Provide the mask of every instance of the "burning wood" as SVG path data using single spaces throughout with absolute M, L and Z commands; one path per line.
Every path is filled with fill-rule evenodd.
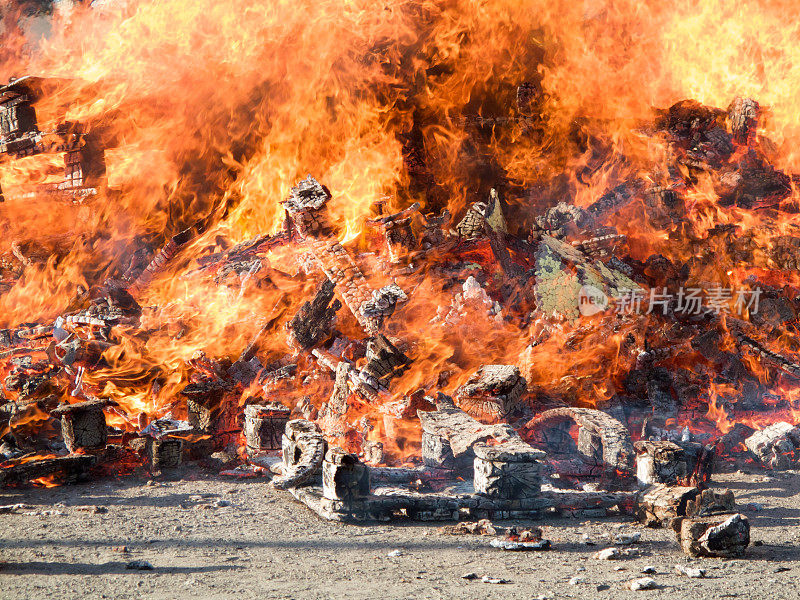
M 292 340 L 300 348 L 307 349 L 311 348 L 330 335 L 332 323 L 336 313 L 341 307 L 341 303 L 334 299 L 334 283 L 327 279 L 319 288 L 313 300 L 304 304 L 288 325 Z
M 148 438 L 147 441 L 146 451 L 154 470 L 159 471 L 164 468 L 173 468 L 178 466 L 182 463 L 184 448 L 184 440 L 183 439 L 166 436 L 158 438 Z
M 752 99 L 743 97 L 736 97 L 728 108 L 728 116 L 733 134 L 736 141 L 741 144 L 746 143 L 756 127 L 760 109 L 759 103 Z
M 659 441 L 641 441 L 634 444 L 637 453 L 636 462 L 637 479 L 643 484 L 647 485 L 657 483 L 662 483 L 670 485 L 688 485 L 701 486 L 705 484 L 710 477 L 714 455 L 710 448 L 706 448 L 699 444 L 694 444 L 690 442 L 673 442 L 665 440 Z
M 16 159 L 38 155 L 63 153 L 63 180 L 57 183 L 38 185 L 38 193 L 81 202 L 87 198 L 98 194 L 98 188 L 103 187 L 106 170 L 103 143 L 92 131 L 90 127 L 62 119 L 49 130 L 42 130 L 37 116 L 37 106 L 57 104 L 63 112 L 67 112 L 69 107 L 63 103 L 63 88 L 70 86 L 73 82 L 44 77 L 26 76 L 11 81 L 6 85 L 0 87 L 0 160 L 10 157 Z
M 89 469 L 97 464 L 98 458 L 93 455 L 76 454 L 64 456 L 39 458 L 33 457 L 29 460 L 21 459 L 0 469 L 0 484 L 15 483 L 21 483 L 38 479 L 55 477 L 66 483 L 81 481 L 87 479 Z
M 688 472 L 684 450 L 675 443 L 668 441 L 654 441 L 652 442 L 637 442 L 635 446 L 637 454 L 636 465 L 637 479 L 644 485 L 659 483 L 674 485 L 686 480 Z
M 602 303 L 595 306 L 581 306 L 581 289 L 589 286 L 607 297 L 619 297 L 623 290 L 638 290 L 640 286 L 623 273 L 607 266 L 599 261 L 593 261 L 586 257 L 579 249 L 550 236 L 543 236 L 536 257 L 536 297 L 539 308 L 546 314 L 560 315 L 570 319 L 575 319 L 581 314 L 595 314 L 607 308 Z
M 274 403 L 266 405 L 247 405 L 244 412 L 245 417 L 244 432 L 246 440 L 248 454 L 255 454 L 265 451 L 281 449 L 281 440 L 290 415 L 290 410 L 279 403 Z
M 441 394 L 436 398 L 436 411 L 418 413 L 423 432 L 422 437 L 422 455 L 424 464 L 435 468 L 454 469 L 466 465 L 471 465 L 475 457 L 474 446 L 477 442 L 492 439 L 501 442 L 512 442 L 521 441 L 519 434 L 510 426 L 501 424 L 487 425 L 480 423 L 455 406 L 450 398 Z
M 536 432 L 544 430 L 561 423 L 572 422 L 578 425 L 577 452 L 585 459 L 597 465 L 602 465 L 604 471 L 616 472 L 628 474 L 633 472 L 634 451 L 628 432 L 622 424 L 609 415 L 598 410 L 565 407 L 545 411 L 527 423 L 523 429 L 537 439 Z M 542 434 L 546 437 L 539 438 L 543 444 L 547 444 L 547 436 Z
M 84 453 L 106 469 L 127 458 L 151 473 L 220 451 L 212 461 L 257 471 L 283 454 L 273 482 L 330 519 L 538 517 L 544 512 L 597 517 L 634 507 L 647 525 L 683 518 L 701 521 L 733 508 L 733 497 L 708 491 L 712 463 L 740 459 L 743 446 L 768 469 L 796 465 L 800 436 L 795 425 L 800 371 L 800 231 L 792 127 L 774 125 L 795 112 L 765 87 L 762 102 L 739 95 L 724 109 L 687 99 L 670 105 L 679 89 L 656 84 L 624 102 L 595 100 L 563 83 L 591 76 L 564 77 L 548 40 L 565 41 L 560 28 L 531 31 L 514 19 L 481 16 L 480 23 L 515 23 L 501 40 L 535 48 L 496 59 L 473 44 L 486 37 L 468 28 L 452 32 L 466 52 L 442 51 L 430 23 L 460 23 L 460 14 L 398 10 L 356 12 L 333 30 L 342 40 L 291 50 L 270 38 L 208 71 L 201 58 L 220 51 L 188 32 L 202 47 L 188 60 L 168 62 L 170 77 L 143 60 L 154 87 L 125 64 L 109 64 L 113 85 L 22 77 L 0 88 L 0 168 L 9 214 L 0 245 L 0 372 L 1 480 L 18 481 L 45 472 L 79 473 L 90 463 L 64 452 Z M 685 530 L 693 552 L 733 552 L 743 539 L 741 520 Z M 106 69 L 66 61 L 61 71 L 90 75 Z M 605 23 L 605 15 L 580 17 L 583 32 Z M 665 108 L 654 112 L 640 100 L 654 95 Z M 610 106 L 629 108 L 625 119 L 608 118 Z M 703 90 L 703 98 L 731 98 L 726 90 Z M 158 54 L 183 47 L 170 36 Z M 405 31 L 412 45 L 385 32 Z M 476 62 L 481 78 L 462 64 Z M 275 71 L 275 55 L 289 62 Z
M 417 240 L 411 225 L 411 216 L 420 209 L 420 203 L 414 203 L 410 207 L 392 215 L 383 216 L 366 222 L 380 228 L 384 236 L 391 263 L 400 263 L 416 249 Z

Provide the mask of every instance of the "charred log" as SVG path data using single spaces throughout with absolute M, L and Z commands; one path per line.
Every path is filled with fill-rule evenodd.
M 86 477 L 90 468 L 97 464 L 97 456 L 89 454 L 77 454 L 53 458 L 36 459 L 11 465 L 0 469 L 0 484 L 21 483 L 44 477 L 55 476 L 66 483 L 80 481 Z
M 728 117 L 733 135 L 737 143 L 742 144 L 746 144 L 755 131 L 760 109 L 759 103 L 752 99 L 744 97 L 736 97 L 728 107 Z
M 508 425 L 502 424 L 487 425 L 479 422 L 454 405 L 451 399 L 441 393 L 436 400 L 436 410 L 427 412 L 417 411 L 423 431 L 423 462 L 428 466 L 447 469 L 458 468 L 466 464 L 471 464 L 475 455 L 472 447 L 478 442 L 492 439 L 502 442 L 523 442 L 516 431 Z
M 745 440 L 745 446 L 765 465 L 778 470 L 787 469 L 797 464 L 800 459 L 800 428 L 785 422 L 779 422 L 757 431 Z
M 70 452 L 78 450 L 89 451 L 102 450 L 107 444 L 107 429 L 105 415 L 102 409 L 107 406 L 117 404 L 108 400 L 90 400 L 83 402 L 60 406 L 50 413 L 61 418 L 61 431 L 65 444 Z
M 330 336 L 333 322 L 337 311 L 342 307 L 340 300 L 334 299 L 335 287 L 332 281 L 326 280 L 318 289 L 314 298 L 311 302 L 304 303 L 295 316 L 287 325 L 292 342 L 300 348 L 308 349 L 323 341 Z
M 262 451 L 277 450 L 281 448 L 281 440 L 290 416 L 291 410 L 277 403 L 265 405 L 249 405 L 245 407 L 245 415 L 244 430 L 248 454 L 255 454 Z
M 327 451 L 322 467 L 323 493 L 324 497 L 334 500 L 341 500 L 347 502 L 369 495 L 370 490 L 370 477 L 369 468 L 358 460 L 357 456 L 345 452 L 339 448 L 332 448 Z

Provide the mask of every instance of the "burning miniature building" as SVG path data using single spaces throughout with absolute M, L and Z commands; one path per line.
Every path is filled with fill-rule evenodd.
M 102 185 L 106 172 L 104 152 L 99 140 L 84 124 L 68 122 L 63 120 L 48 124 L 52 129 L 42 130 L 37 118 L 36 105 L 42 101 L 49 102 L 68 82 L 62 80 L 30 76 L 12 80 L 0 88 L 0 160 L 12 160 L 45 153 L 64 153 L 64 174 L 63 181 L 39 190 L 67 196 L 77 200 L 96 193 L 96 187 Z
M 0 87 L 0 137 L 3 151 L 19 156 L 23 155 L 35 145 L 34 137 L 39 133 L 37 126 L 36 113 L 33 104 L 37 96 L 31 85 L 38 81 L 33 78 L 27 77 L 20 80 L 12 81 L 7 85 Z

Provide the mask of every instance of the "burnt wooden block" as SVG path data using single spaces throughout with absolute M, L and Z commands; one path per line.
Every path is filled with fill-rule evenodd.
M 250 405 L 245 407 L 245 417 L 244 430 L 248 454 L 256 453 L 262 451 L 281 449 L 281 440 L 290 415 L 290 410 L 277 402 L 266 405 Z
M 705 445 L 695 442 L 688 442 L 680 441 L 676 443 L 683 449 L 686 460 L 687 470 L 687 478 L 679 483 L 684 485 L 695 486 L 702 488 L 706 486 L 710 480 L 715 464 L 716 448 L 711 445 Z
M 416 240 L 411 225 L 411 218 L 407 218 L 401 220 L 395 221 L 391 227 L 387 227 L 385 232 L 386 244 L 389 251 L 390 261 L 393 263 L 399 263 L 403 257 L 407 256 L 416 247 Z
M 745 440 L 745 446 L 765 465 L 777 469 L 787 469 L 797 463 L 797 452 L 800 447 L 800 428 L 785 422 L 779 422 L 757 431 Z
M 461 237 L 467 239 L 476 239 L 484 235 L 484 227 L 485 219 L 484 212 L 486 207 L 484 203 L 478 202 L 472 205 L 467 211 L 465 215 L 457 225 L 456 230 Z
M 393 314 L 398 303 L 402 303 L 408 301 L 408 296 L 396 283 L 392 282 L 373 292 L 371 298 L 360 306 L 360 311 L 364 316 L 375 321 L 380 326 Z M 394 366 L 400 366 L 407 363 L 407 359 Z M 372 349 L 381 352 L 381 347 L 379 346 Z M 389 348 L 382 348 L 383 352 Z
M 273 478 L 272 485 L 278 489 L 286 489 L 300 486 L 309 483 L 319 472 L 323 462 L 327 445 L 317 425 L 313 422 L 301 419 L 296 419 L 288 422 L 282 440 L 282 451 L 283 457 L 282 474 Z
M 27 133 L 35 133 L 37 130 L 37 123 L 35 110 L 26 97 L 22 96 L 0 105 L 0 138 L 7 139 L 11 139 L 22 136 Z
M 693 557 L 712 557 L 735 558 L 743 556 L 750 541 L 750 526 L 748 518 L 741 514 L 693 518 L 686 517 L 674 520 L 672 526 L 675 532 L 679 543 L 686 554 Z
M 475 492 L 492 498 L 515 499 L 537 497 L 541 491 L 541 465 L 539 460 L 545 456 L 544 452 L 523 444 L 511 443 L 491 445 L 479 443 L 472 447 L 475 453 L 474 466 L 474 484 Z
M 549 455 L 566 455 L 573 457 L 578 451 L 577 445 L 571 434 L 572 424 L 568 421 L 553 422 L 551 426 L 531 430 L 527 438 L 536 446 L 546 448 Z
M 181 390 L 179 394 L 187 399 L 187 418 L 192 427 L 203 433 L 214 434 L 234 426 L 234 423 L 226 423 L 224 419 L 223 403 L 226 392 L 231 389 L 231 384 L 215 373 L 214 375 L 200 375 Z M 215 368 L 210 362 L 205 368 L 209 369 Z
M 54 476 L 62 483 L 72 483 L 85 480 L 91 468 L 96 465 L 98 459 L 97 455 L 87 454 L 75 454 L 70 455 L 18 463 L 7 466 L 0 471 L 0 485 L 25 482 L 43 477 Z
M 66 188 L 87 186 L 97 182 L 97 179 L 106 173 L 105 159 L 102 149 L 98 147 L 97 142 L 89 136 L 84 138 L 84 143 L 81 147 L 65 153 L 65 179 L 62 185 Z
M 322 467 L 323 489 L 324 497 L 334 500 L 350 501 L 357 498 L 361 498 L 368 495 L 370 491 L 370 480 L 368 467 L 359 461 L 357 456 L 346 452 L 339 448 L 331 448 L 326 454 Z
M 718 492 L 710 489 L 706 489 L 693 499 L 688 500 L 686 507 L 686 515 L 690 517 L 699 517 L 708 516 L 716 514 L 731 513 L 735 512 L 735 499 L 732 490 L 727 490 Z
M 460 455 L 456 457 L 448 440 L 436 434 L 422 431 L 422 454 L 423 464 L 427 466 L 443 469 L 454 470 L 460 470 L 465 469 L 474 462 L 475 455 L 471 448 Z
M 520 399 L 527 389 L 527 381 L 521 375 L 518 367 L 511 365 L 484 365 L 462 386 L 456 392 L 455 397 L 460 407 L 477 416 L 485 416 L 492 419 L 502 419 L 512 412 L 518 405 Z
M 177 438 L 163 437 L 158 439 L 148 438 L 147 443 L 147 452 L 153 467 L 157 469 L 166 468 L 171 468 L 179 466 L 182 462 L 184 446 L 184 440 Z
M 339 300 L 334 299 L 335 291 L 334 283 L 326 279 L 319 287 L 312 301 L 303 304 L 295 316 L 287 325 L 290 342 L 300 348 L 309 349 L 325 339 L 331 334 L 333 320 L 342 305 Z
M 306 179 L 301 181 L 291 189 L 289 198 L 283 204 L 297 231 L 302 237 L 324 237 L 330 235 L 333 231 L 329 217 L 324 208 L 331 196 L 329 190 L 309 175 Z
M 669 526 L 674 519 L 686 516 L 688 503 L 696 498 L 700 493 L 697 488 L 684 486 L 670 486 L 662 484 L 657 484 L 647 488 L 640 493 L 636 500 L 635 510 L 637 518 L 644 526 L 652 527 Z
M 451 398 L 440 393 L 436 399 L 430 398 L 430 403 L 435 403 L 437 411 L 417 411 L 422 429 L 422 447 L 423 461 L 427 466 L 446 469 L 460 469 L 472 464 L 475 455 L 473 449 L 474 443 L 492 438 L 498 441 L 510 441 L 523 443 L 518 433 L 508 424 L 483 424 L 471 417 L 461 409 L 455 407 Z
M 217 429 L 220 413 L 221 394 L 215 390 L 207 395 L 198 395 L 191 397 L 187 397 L 187 410 L 189 423 L 197 430 L 204 433 L 214 433 Z
M 384 459 L 384 448 L 383 443 L 375 441 L 365 441 L 362 447 L 364 461 L 371 464 L 380 464 Z
M 600 464 L 607 473 L 615 478 L 618 473 L 632 473 L 635 453 L 627 428 L 612 416 L 599 410 L 584 408 L 561 407 L 547 410 L 530 420 L 522 429 L 525 434 L 534 438 L 547 440 L 551 433 L 555 433 L 555 440 L 560 446 L 569 441 L 564 434 L 563 423 L 574 422 L 579 428 L 578 436 L 579 440 L 578 451 L 584 459 Z
M 391 379 L 400 375 L 406 371 L 412 361 L 384 335 L 378 334 L 368 340 L 366 350 L 366 364 L 361 371 L 385 386 Z
M 60 416 L 62 435 L 67 448 L 71 452 L 78 450 L 100 450 L 106 447 L 107 441 L 107 427 L 103 408 L 112 402 L 104 400 L 92 400 L 58 407 L 50 412 L 55 416 Z
M 395 214 L 383 215 L 367 221 L 369 225 L 376 226 L 383 235 L 385 240 L 391 263 L 395 264 L 399 263 L 413 252 L 417 245 L 417 241 L 412 228 L 412 215 L 418 212 L 420 208 L 420 203 L 415 203 L 405 209 Z
M 641 441 L 633 444 L 637 453 L 636 460 L 636 475 L 640 483 L 647 485 L 659 483 L 675 485 L 686 481 L 688 473 L 687 459 L 683 448 L 670 441 Z
M 781 171 L 775 169 L 762 157 L 747 155 L 738 165 L 728 165 L 719 171 L 715 187 L 721 205 L 728 206 L 732 204 L 748 209 L 755 209 L 776 205 L 791 195 L 791 178 Z
M 578 436 L 577 447 L 580 454 L 594 462 L 601 463 L 603 454 L 602 437 L 597 432 L 585 427 L 580 427 L 578 431 Z
M 192 426 L 201 431 L 206 432 L 210 431 L 214 420 L 213 409 L 204 405 L 201 403 L 194 400 L 187 400 L 188 421 Z
M 742 144 L 747 143 L 751 133 L 755 130 L 760 109 L 759 103 L 752 99 L 744 97 L 736 97 L 728 108 L 728 117 L 734 138 L 738 143 Z

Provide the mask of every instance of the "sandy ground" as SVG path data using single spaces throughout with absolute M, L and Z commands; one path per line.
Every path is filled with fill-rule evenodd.
M 800 598 L 800 474 L 787 473 L 774 478 L 758 474 L 716 475 L 715 487 L 733 489 L 742 508 L 752 521 L 752 544 L 746 558 L 734 560 L 690 560 L 679 551 L 671 531 L 642 529 L 630 520 L 551 519 L 538 522 L 554 545 L 552 552 L 506 552 L 489 547 L 489 537 L 440 533 L 439 524 L 343 525 L 323 521 L 286 493 L 270 490 L 263 481 L 238 482 L 215 477 L 201 478 L 190 470 L 180 479 L 149 484 L 137 479 L 111 480 L 49 489 L 1 490 L 0 504 L 24 503 L 31 506 L 0 517 L 0 598 L 20 600 L 43 598 L 371 598 L 621 598 L 634 597 L 710 599 L 733 598 Z M 635 546 L 640 556 L 617 561 L 600 561 L 590 556 L 608 544 L 603 536 L 629 530 L 642 530 L 642 541 Z M 660 589 L 634 592 L 624 589 L 624 583 L 637 576 L 648 565 L 656 566 Z M 673 573 L 675 564 L 694 564 L 708 569 L 706 579 L 691 579 Z M 506 579 L 506 585 L 461 579 L 467 572 Z M 132 560 L 149 561 L 153 570 L 129 570 L 125 565 Z M 583 533 L 598 545 L 585 545 Z M 106 512 L 93 512 L 96 506 L 105 507 Z M 583 582 L 569 584 L 575 576 Z

